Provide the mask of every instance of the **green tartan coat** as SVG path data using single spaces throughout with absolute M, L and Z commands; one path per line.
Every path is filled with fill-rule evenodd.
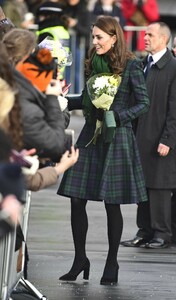
M 147 200 L 147 196 L 142 168 L 136 141 L 133 131 L 131 122 L 137 118 L 142 114 L 148 111 L 149 107 L 149 100 L 147 92 L 141 62 L 137 59 L 129 61 L 123 74 L 121 83 L 110 109 L 118 113 L 120 121 L 120 126 L 116 128 L 114 139 L 111 143 L 104 143 L 102 134 L 99 136 L 95 145 L 91 143 L 87 148 L 86 146 L 92 138 L 94 134 L 96 120 L 90 125 L 86 122 L 78 138 L 77 143 L 80 153 L 78 161 L 75 165 L 65 172 L 57 193 L 67 197 L 76 197 L 89 200 L 102 201 L 113 204 L 125 204 L 136 203 Z M 133 96 L 135 100 L 132 105 Z

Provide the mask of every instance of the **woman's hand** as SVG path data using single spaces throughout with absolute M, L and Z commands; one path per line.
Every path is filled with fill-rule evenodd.
M 100 108 L 98 109 L 96 109 L 96 117 L 99 121 L 103 121 L 104 114 L 104 110 Z
M 17 224 L 19 219 L 20 219 L 21 211 L 22 207 L 20 203 L 14 195 L 8 195 L 3 199 L 2 203 L 1 208 L 4 212 L 10 219 L 11 221 L 14 225 Z
M 76 163 L 78 159 L 79 155 L 79 149 L 75 149 L 73 145 L 71 148 L 71 152 L 67 151 L 62 155 L 60 162 L 55 165 L 54 167 L 55 171 L 56 169 L 57 175 L 61 175 L 60 174 L 65 172 L 65 171 Z

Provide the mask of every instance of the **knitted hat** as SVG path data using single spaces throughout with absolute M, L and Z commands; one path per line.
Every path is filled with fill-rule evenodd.
M 15 27 L 15 26 L 11 21 L 10 19 L 6 18 L 5 14 L 1 6 L 0 7 L 0 39 L 1 41 L 6 32 L 10 31 L 11 29 Z
M 50 50 L 45 48 L 37 48 L 33 53 L 28 56 L 28 57 L 25 61 L 21 62 L 16 66 L 17 70 L 23 74 L 33 85 L 37 87 L 40 91 L 45 92 L 46 88 L 50 82 L 53 77 L 54 71 L 55 70 L 57 66 L 53 58 L 52 57 Z

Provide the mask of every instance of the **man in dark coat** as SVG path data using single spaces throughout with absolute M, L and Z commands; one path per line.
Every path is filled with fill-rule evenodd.
M 145 41 L 145 50 L 149 53 L 144 62 L 146 66 L 149 57 L 152 56 L 153 61 L 147 76 L 146 81 L 147 89 L 150 100 L 150 108 L 147 114 L 142 115 L 139 119 L 136 134 L 144 173 L 149 200 L 148 202 L 139 204 L 137 211 L 137 225 L 139 229 L 134 239 L 127 241 L 122 241 L 121 244 L 125 246 L 138 247 L 140 246 L 148 248 L 164 248 L 169 246 L 172 240 L 171 219 L 171 200 L 172 190 L 176 188 L 176 61 L 167 46 L 170 39 L 170 30 L 166 24 L 162 22 L 156 22 L 149 25 L 146 31 L 144 39 Z M 144 66 L 144 74 L 146 68 Z

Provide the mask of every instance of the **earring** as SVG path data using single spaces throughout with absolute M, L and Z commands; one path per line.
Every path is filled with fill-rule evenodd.
M 111 47 L 114 48 L 114 44 L 112 44 Z

